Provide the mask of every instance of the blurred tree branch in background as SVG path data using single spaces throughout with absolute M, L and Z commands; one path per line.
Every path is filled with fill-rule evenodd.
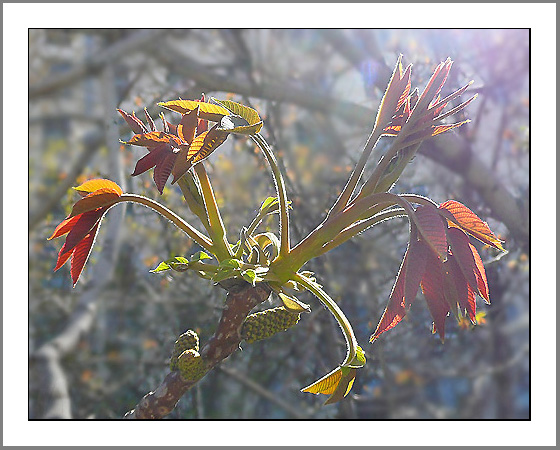
M 465 113 L 473 122 L 446 136 L 424 143 L 419 150 L 423 157 L 412 163 L 395 189 L 425 193 L 438 200 L 454 196 L 497 225 L 510 253 L 494 264 L 494 254 L 483 248 L 493 303 L 484 310 L 486 323 L 472 329 L 451 329 L 444 346 L 424 331 L 429 325 L 428 317 L 417 307 L 391 335 L 366 348 L 368 372 L 356 379 L 354 392 L 338 406 L 319 408 L 320 399 L 293 391 L 338 359 L 332 352 L 345 347 L 326 312 L 316 306 L 295 328 L 260 345 L 243 346 L 217 373 L 207 375 L 197 396 L 185 395 L 169 418 L 222 418 L 495 419 L 528 417 L 528 268 L 529 264 L 528 31 L 520 30 L 153 30 L 30 30 L 29 266 L 30 418 L 119 418 L 162 381 L 175 338 L 189 326 L 205 340 L 213 335 L 224 305 L 223 291 L 189 276 L 149 274 L 158 262 L 174 255 L 190 255 L 200 250 L 165 220 L 154 221 L 150 211 L 123 207 L 108 214 L 109 227 L 127 227 L 118 242 L 109 239 L 113 232 L 100 232 L 90 268 L 83 273 L 85 284 L 72 289 L 68 272 L 51 273 L 58 248 L 46 240 L 54 225 L 68 214 L 73 197 L 68 189 L 89 178 L 111 176 L 116 180 L 131 172 L 138 149 L 120 149 L 118 139 L 128 139 L 115 108 L 139 111 L 146 106 L 154 118 L 161 112 L 154 104 L 174 98 L 198 98 L 200 93 L 242 100 L 259 111 L 287 181 L 292 208 L 294 237 L 302 238 L 323 217 L 325 205 L 339 193 L 372 125 L 395 58 L 401 52 L 421 80 L 426 81 L 434 66 L 449 55 L 455 62 L 450 89 L 475 79 L 472 89 L 481 95 Z M 358 339 L 365 342 L 384 309 L 405 244 L 406 223 L 395 221 L 364 232 L 361 237 L 310 263 L 308 269 L 325 273 L 325 285 L 357 325 Z M 208 162 L 228 229 L 241 229 L 242 218 L 253 213 L 263 199 L 255 193 L 272 187 L 261 158 L 247 140 L 237 138 Z M 197 224 L 175 188 L 165 189 L 162 198 Z M 153 195 L 148 175 L 125 181 L 135 192 Z

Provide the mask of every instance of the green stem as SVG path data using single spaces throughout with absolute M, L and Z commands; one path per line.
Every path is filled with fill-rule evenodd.
M 358 344 L 350 323 L 338 305 L 315 283 L 299 273 L 295 273 L 293 279 L 311 292 L 326 306 L 335 318 L 342 330 L 346 340 L 347 346 L 347 353 L 342 365 L 343 366 L 347 365 L 355 358 Z
M 128 202 L 141 204 L 152 209 L 170 221 L 185 233 L 202 247 L 214 254 L 214 249 L 212 241 L 206 236 L 197 230 L 170 210 L 155 201 L 145 197 L 133 194 L 122 194 L 116 202 Z
M 342 244 L 368 228 L 376 224 L 389 219 L 405 216 L 404 209 L 400 208 L 396 208 L 389 211 L 377 214 L 369 218 L 356 223 L 340 232 L 334 239 L 323 246 L 320 253 L 316 256 L 326 253 Z
M 276 189 L 279 202 L 280 228 L 280 242 L 279 259 L 287 256 L 290 251 L 289 232 L 289 221 L 287 195 L 284 179 L 274 155 L 264 138 L 258 133 L 250 136 L 251 138 L 262 151 L 270 166 L 272 173 Z
M 210 229 L 208 230 L 214 243 L 214 253 L 219 261 L 229 258 L 234 255 L 227 240 L 225 228 L 220 214 L 214 194 L 209 178 L 203 164 L 199 163 L 194 166 L 194 170 L 198 178 L 207 212 Z
M 327 215 L 327 217 L 335 215 L 344 209 L 347 205 L 357 185 L 372 151 L 381 135 L 381 131 L 374 129 L 368 138 L 363 151 L 358 162 L 355 167 L 346 185 L 333 206 Z
M 210 232 L 210 226 L 207 212 L 205 208 L 204 201 L 198 189 L 196 180 L 197 178 L 193 171 L 189 171 L 179 179 L 177 183 L 181 190 L 189 208 L 201 221 L 206 230 Z

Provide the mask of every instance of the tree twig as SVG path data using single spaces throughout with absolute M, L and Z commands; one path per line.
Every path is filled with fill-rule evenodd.
M 237 350 L 241 341 L 240 331 L 245 319 L 252 309 L 267 299 L 270 294 L 270 290 L 267 286 L 259 285 L 253 287 L 245 282 L 233 284 L 229 286 L 221 318 L 214 334 L 199 352 L 205 367 L 209 371 L 218 364 Z M 178 371 L 172 371 L 165 378 L 160 386 L 153 392 L 148 393 L 134 408 L 125 415 L 125 419 L 159 419 L 169 414 L 175 407 L 180 398 L 198 382 L 186 381 Z

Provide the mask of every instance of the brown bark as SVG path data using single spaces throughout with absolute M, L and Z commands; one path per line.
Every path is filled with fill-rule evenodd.
M 237 350 L 241 341 L 240 331 L 244 321 L 250 311 L 269 297 L 271 291 L 267 286 L 259 285 L 254 287 L 244 282 L 240 284 L 234 284 L 227 287 L 227 295 L 221 318 L 214 334 L 202 348 L 200 354 L 207 373 L 218 364 Z M 184 380 L 178 371 L 172 371 L 165 378 L 160 386 L 153 392 L 148 393 L 135 407 L 124 416 L 128 419 L 160 419 L 169 414 L 175 407 L 180 398 L 198 382 Z

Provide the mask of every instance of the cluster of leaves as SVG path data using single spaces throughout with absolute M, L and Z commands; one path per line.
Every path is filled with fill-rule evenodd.
M 181 114 L 180 122 L 175 126 L 161 114 L 162 131 L 157 131 L 153 119 L 145 109 L 147 126 L 133 114 L 118 110 L 135 134 L 126 144 L 145 147 L 149 152 L 137 162 L 132 176 L 139 175 L 152 168 L 155 185 L 161 194 L 171 174 L 173 183 L 178 183 L 190 208 L 200 219 L 208 234 L 201 233 L 165 207 L 152 200 L 132 194 L 123 194 L 121 188 L 109 180 L 91 180 L 76 188 L 85 197 L 74 206 L 71 214 L 57 227 L 50 239 L 68 234 L 55 267 L 57 271 L 70 257 L 72 280 L 76 283 L 91 250 L 101 219 L 108 209 L 120 202 L 131 202 L 150 207 L 171 221 L 205 249 L 190 257 L 174 257 L 160 263 L 152 272 L 189 270 L 217 284 L 232 278 L 244 280 L 251 284 L 266 283 L 276 293 L 287 310 L 298 314 L 311 308 L 296 297 L 298 292 L 309 291 L 329 309 L 341 327 L 347 342 L 347 355 L 342 364 L 302 391 L 328 395 L 327 404 L 342 400 L 351 389 L 357 369 L 365 365 L 365 357 L 343 312 L 316 281 L 313 273 L 301 270 L 306 262 L 332 249 L 368 228 L 385 220 L 406 215 L 410 223 L 410 241 L 386 309 L 372 337 L 372 342 L 401 321 L 421 288 L 434 321 L 432 329 L 444 339 L 446 317 L 451 313 L 460 321 L 466 317 L 476 324 L 476 293 L 489 303 L 488 283 L 481 258 L 469 239 L 469 235 L 499 250 L 504 248 L 486 223 L 460 202 L 449 200 L 439 205 L 429 199 L 412 194 L 398 195 L 389 192 L 423 141 L 465 124 L 467 119 L 450 125 L 441 121 L 466 107 L 476 96 L 443 113 L 444 108 L 464 92 L 470 83 L 441 100 L 440 94 L 452 65 L 449 59 L 437 66 L 425 89 L 419 94 L 418 89 L 411 91 L 411 65 L 403 70 L 400 56 L 376 116 L 371 136 L 347 184 L 324 221 L 297 245 L 291 247 L 289 239 L 289 207 L 283 178 L 273 153 L 260 133 L 263 123 L 255 109 L 227 100 L 176 100 L 160 103 L 162 107 Z M 242 229 L 238 240 L 234 245 L 228 241 L 211 185 L 202 162 L 225 141 L 231 132 L 249 136 L 261 150 L 270 166 L 278 196 L 267 198 L 250 224 Z M 355 194 L 366 163 L 380 136 L 396 137 L 372 173 Z M 278 213 L 280 234 L 256 231 L 265 216 Z M 216 123 L 209 128 L 208 121 Z

